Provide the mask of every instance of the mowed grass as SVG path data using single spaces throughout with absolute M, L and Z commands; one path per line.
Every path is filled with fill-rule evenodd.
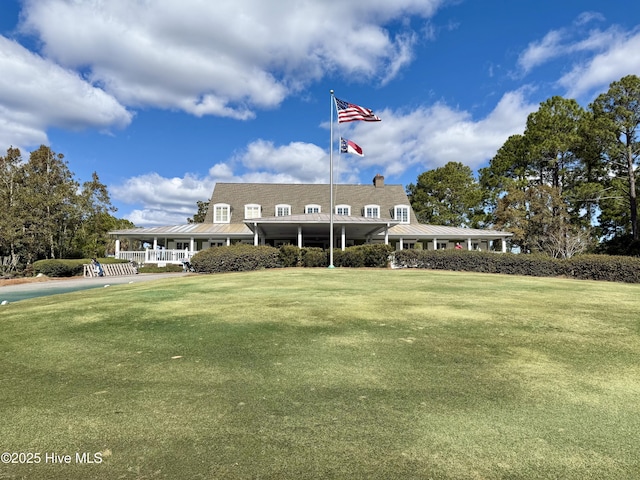
M 0 307 L 0 452 L 40 452 L 39 464 L 0 464 L 0 479 L 543 479 L 640 479 L 640 285 L 425 271 L 290 269 L 182 278 L 119 286 L 20 302 Z M 75 452 L 98 453 L 102 464 L 76 463 Z M 45 454 L 72 455 L 72 464 L 52 464 Z

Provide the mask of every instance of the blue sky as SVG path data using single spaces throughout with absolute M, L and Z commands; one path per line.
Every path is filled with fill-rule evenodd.
M 318 0 L 306 3 L 296 0 L 153 0 L 1 0 L 0 15 L 0 152 L 11 145 L 20 147 L 25 157 L 42 143 L 63 154 L 79 181 L 89 180 L 94 170 L 108 187 L 118 215 L 140 226 L 181 224 L 196 211 L 196 201 L 208 199 L 216 182 L 278 182 L 329 183 L 330 89 L 338 98 L 373 109 L 383 122 L 334 124 L 336 136 L 348 137 L 362 147 L 365 157 L 335 154 L 336 182 L 369 184 L 376 173 L 384 174 L 386 183 L 408 185 L 421 173 L 456 160 L 476 169 L 484 167 L 510 135 L 523 132 L 527 116 L 553 94 L 575 99 L 585 107 L 613 82 L 629 74 L 640 75 L 640 2 L 588 0 Z

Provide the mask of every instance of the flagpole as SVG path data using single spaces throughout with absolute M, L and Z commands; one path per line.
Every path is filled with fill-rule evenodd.
M 334 102 L 334 91 L 330 90 L 331 103 L 330 120 L 330 230 L 329 241 L 330 255 L 328 268 L 334 268 L 333 259 L 334 232 L 333 223 L 334 202 L 333 189 L 333 134 Z

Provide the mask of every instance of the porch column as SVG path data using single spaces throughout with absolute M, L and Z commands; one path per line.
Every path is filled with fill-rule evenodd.
M 403 249 L 403 237 L 400 237 L 399 240 L 399 250 L 402 251 Z
M 342 224 L 341 231 L 341 250 L 344 251 L 345 251 L 346 245 L 346 227 L 343 225 Z
M 193 237 L 191 237 L 190 240 L 190 251 L 193 253 L 195 249 L 194 250 L 195 245 L 195 241 Z
M 115 243 L 115 258 L 119 258 L 120 250 L 120 239 L 118 238 L 116 238 Z
M 226 245 L 229 246 L 231 245 L 230 237 L 227 237 L 226 240 Z
M 254 222 L 254 246 L 258 246 L 259 244 L 259 237 L 257 223 Z
M 433 249 L 436 250 L 437 250 L 437 240 L 435 237 L 433 240 Z
M 153 244 L 153 250 L 157 250 L 158 246 L 158 241 L 157 237 L 154 237 Z
M 472 245 L 471 238 L 468 238 L 467 241 L 467 250 L 471 250 L 472 249 Z
M 385 228 L 385 245 L 389 245 L 389 238 L 388 234 L 389 224 L 387 224 L 387 226 Z
M 299 226 L 297 228 L 297 235 L 298 247 L 301 248 L 302 248 L 302 240 L 303 242 L 302 233 L 302 228 L 303 227 Z
M 506 253 L 507 251 L 506 238 L 502 238 L 501 240 L 502 244 L 502 253 Z

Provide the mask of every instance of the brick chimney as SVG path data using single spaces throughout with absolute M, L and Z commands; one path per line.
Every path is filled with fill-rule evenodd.
M 384 176 L 377 174 L 373 179 L 373 184 L 375 187 L 376 188 L 383 188 L 384 186 Z

